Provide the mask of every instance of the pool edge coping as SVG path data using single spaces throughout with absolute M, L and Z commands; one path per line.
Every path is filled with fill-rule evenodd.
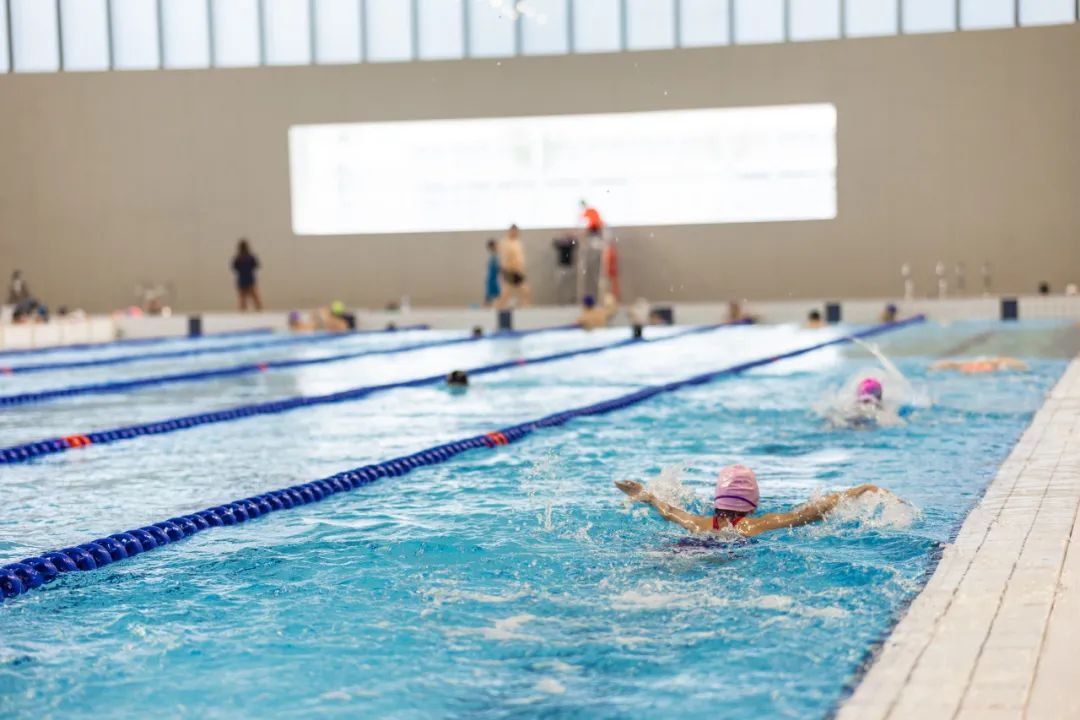
M 922 590 L 907 604 L 898 622 L 868 652 L 852 685 L 828 715 L 839 720 L 962 718 L 1080 718 L 1080 689 L 1065 685 L 1055 656 L 1063 654 L 1051 630 L 1080 638 L 1080 615 L 1067 609 L 1080 602 L 1080 527 L 1075 523 L 1080 502 L 1080 358 L 1071 360 L 951 541 L 939 548 Z M 1076 575 L 1076 592 L 1061 581 Z

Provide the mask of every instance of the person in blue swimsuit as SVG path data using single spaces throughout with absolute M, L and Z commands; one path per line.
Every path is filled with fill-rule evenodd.
M 501 293 L 501 289 L 499 277 L 500 273 L 500 269 L 497 251 L 497 243 L 495 239 L 490 239 L 486 242 L 489 255 L 485 287 L 485 306 L 491 306 L 499 297 Z

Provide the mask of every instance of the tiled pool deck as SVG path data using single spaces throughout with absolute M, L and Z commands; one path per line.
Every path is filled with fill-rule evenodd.
M 909 719 L 930 720 L 945 718 L 992 720 L 1014 718 L 1077 720 L 1080 716 L 1080 529 L 1076 522 L 1080 496 L 1080 360 L 1073 361 L 989 487 L 986 495 L 965 521 L 954 544 L 947 547 L 934 574 L 885 643 L 873 666 L 837 715 L 839 720 Z

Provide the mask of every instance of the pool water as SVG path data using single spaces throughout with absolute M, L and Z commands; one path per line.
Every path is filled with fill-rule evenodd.
M 931 405 L 915 408 L 900 426 L 861 431 L 831 429 L 813 406 L 876 361 L 860 347 L 831 348 L 536 434 L 515 445 L 471 453 L 308 506 L 206 533 L 98 571 L 74 574 L 0 605 L 0 711 L 14 716 L 126 717 L 147 712 L 205 716 L 469 718 L 557 717 L 626 718 L 740 713 L 796 718 L 825 717 L 855 680 L 861 665 L 923 583 L 942 544 L 948 542 L 1078 348 L 1075 330 L 1050 322 L 911 327 L 875 339 Z M 351 403 L 307 409 L 71 452 L 0 469 L 6 511 L 0 518 L 0 563 L 365 464 L 679 378 L 822 341 L 846 331 L 750 326 L 491 374 L 457 397 L 434 387 L 389 392 Z M 7 409 L 0 413 L 0 445 L 263 399 L 334 390 L 620 339 L 621 330 L 590 335 L 574 331 L 365 359 L 250 377 Z M 630 508 L 612 482 L 636 477 L 705 511 L 716 469 L 733 461 L 751 465 L 761 480 L 763 511 L 783 510 L 817 493 L 871 481 L 910 501 L 855 504 L 827 522 L 707 550 L 679 546 L 684 533 L 640 506 Z M 942 353 L 967 341 L 972 354 L 1012 353 L 1030 362 L 1031 372 L 971 377 L 925 371 Z M 332 351 L 282 348 L 283 355 Z M 22 390 L 13 376 L 3 391 Z

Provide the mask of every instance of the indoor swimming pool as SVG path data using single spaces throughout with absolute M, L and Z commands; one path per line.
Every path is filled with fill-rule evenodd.
M 674 717 L 705 713 L 825 718 L 851 688 L 874 648 L 896 621 L 1080 345 L 1080 330 L 1064 322 L 912 324 L 868 338 L 900 369 L 907 382 L 886 380 L 886 394 L 904 385 L 902 423 L 869 429 L 835 427 L 821 409 L 860 374 L 884 372 L 865 346 L 841 343 L 654 396 L 627 407 L 536 430 L 514 444 L 486 447 L 243 524 L 216 528 L 90 572 L 73 572 L 0 603 L 0 713 L 16 717 L 127 717 L 146 712 L 198 716 L 560 718 Z M 0 407 L 0 448 L 300 396 L 313 397 L 507 362 L 500 372 L 474 373 L 466 393 L 450 392 L 438 382 L 383 390 L 361 397 L 96 444 L 1 464 L 0 565 L 285 487 L 307 482 L 694 376 L 819 345 L 864 327 L 731 326 L 687 333 L 685 328 L 647 328 L 645 343 L 626 344 L 626 328 L 593 332 L 563 329 L 461 343 L 464 333 L 405 331 L 0 377 L 0 396 L 254 363 L 353 353 L 350 359 Z M 822 492 L 873 482 L 901 497 L 852 503 L 822 523 L 704 549 L 678 543 L 686 534 L 615 490 L 613 481 L 633 477 L 670 499 L 707 513 L 716 470 L 733 462 L 752 466 L 761 482 L 763 512 L 786 509 Z M 1006 354 L 1028 362 L 1029 371 L 970 376 L 927 370 L 935 359 Z M 152 350 L 117 347 L 0 358 L 0 365 L 114 357 Z M 215 345 L 261 342 L 255 337 L 210 340 Z M 175 341 L 168 349 L 197 348 L 200 341 Z M 363 355 L 418 344 L 422 349 Z

